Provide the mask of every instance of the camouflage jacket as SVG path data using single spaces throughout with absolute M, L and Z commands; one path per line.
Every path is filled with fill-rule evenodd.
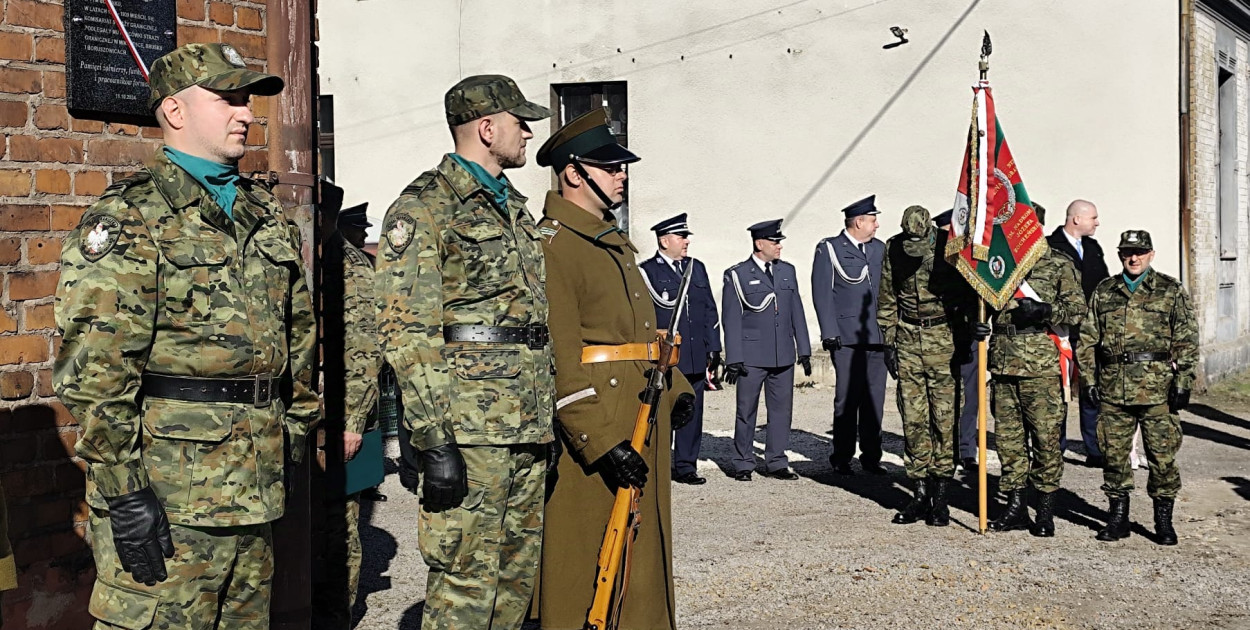
M 380 337 L 386 361 L 394 366 L 400 383 L 406 424 L 412 429 L 412 444 L 420 451 L 447 443 L 478 444 L 547 443 L 553 439 L 554 383 L 551 345 L 536 350 L 522 344 L 443 342 L 443 328 L 452 325 L 522 326 L 547 324 L 544 259 L 537 228 L 525 205 L 526 198 L 509 185 L 506 207 L 496 207 L 490 192 L 447 155 L 436 168 L 421 175 L 406 188 L 386 213 L 378 259 L 377 286 Z
M 103 499 L 151 487 L 164 503 L 170 522 L 199 526 L 228 526 L 268 522 L 281 516 L 284 504 L 283 468 L 285 432 L 294 458 L 302 458 L 307 433 L 320 411 L 312 381 L 316 336 L 313 307 L 300 258 L 299 230 L 285 219 L 280 203 L 265 188 L 249 180 L 241 180 L 232 221 L 197 182 L 159 152 L 145 171 L 111 186 L 64 241 L 56 315 L 63 341 L 53 369 L 57 394 L 85 429 L 75 451 L 88 463 L 88 502 L 103 509 Z M 259 375 L 280 376 L 290 383 L 283 396 L 264 407 L 238 403 L 198 403 L 139 395 L 144 372 L 178 376 L 220 378 Z
M 345 240 L 336 231 L 323 246 L 323 334 L 326 356 L 324 370 L 325 426 L 330 430 L 363 433 L 379 396 L 379 376 L 382 360 L 377 330 L 377 303 L 375 297 L 374 263 L 370 256 Z
M 1097 382 L 1103 401 L 1123 405 L 1154 405 L 1166 402 L 1168 389 L 1174 381 L 1179 388 L 1193 389 L 1198 355 L 1198 328 L 1193 308 L 1186 292 L 1177 279 L 1151 269 L 1135 292 L 1129 292 L 1120 273 L 1104 279 L 1091 295 L 1088 313 L 1082 327 L 1082 342 L 1078 348 L 1078 362 L 1082 374 L 1097 374 Z M 1103 361 L 1102 356 L 1141 352 L 1163 352 L 1171 354 L 1171 360 L 1108 364 Z
M 1079 324 L 1085 313 L 1085 301 L 1079 277 L 1071 260 L 1056 251 L 1047 249 L 1024 280 L 1037 292 L 1040 301 L 1051 305 L 1052 313 L 1047 325 L 1072 326 Z M 1012 335 L 996 333 L 991 338 L 989 354 L 989 369 L 996 375 L 1031 377 L 1058 377 L 1060 373 L 1058 350 L 1049 336 L 1043 332 Z M 1015 325 L 1013 314 L 1015 300 L 1009 300 L 1008 308 L 994 316 L 994 326 Z
M 957 347 L 957 337 L 965 342 L 959 348 L 967 346 L 965 317 L 972 302 L 971 290 L 955 269 L 939 255 L 944 249 L 945 235 L 932 228 L 927 239 L 913 240 L 903 233 L 891 237 L 886 244 L 877 316 L 885 344 L 894 346 L 902 351 L 921 355 L 932 361 L 931 368 L 947 367 Z M 926 327 L 903 320 L 914 319 L 947 318 L 945 323 Z

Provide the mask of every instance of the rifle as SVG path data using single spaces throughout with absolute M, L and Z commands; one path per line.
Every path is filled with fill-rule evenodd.
M 633 544 L 640 526 L 640 501 L 642 487 L 618 488 L 599 554 L 594 595 L 584 630 L 615 630 L 618 626 L 631 572 Z M 648 383 L 640 396 L 641 401 L 630 442 L 632 448 L 641 454 L 649 442 L 656 423 L 656 416 L 667 373 L 678 360 L 678 344 L 677 325 L 686 306 L 688 290 L 692 275 L 693 265 L 689 265 L 685 270 L 668 329 L 659 336 L 660 350 L 656 366 L 648 372 Z

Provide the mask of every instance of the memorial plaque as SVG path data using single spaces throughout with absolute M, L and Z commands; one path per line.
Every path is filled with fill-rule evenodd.
M 77 117 L 155 125 L 155 119 L 145 105 L 150 94 L 145 73 L 154 61 L 176 47 L 176 0 L 64 0 L 68 109 Z

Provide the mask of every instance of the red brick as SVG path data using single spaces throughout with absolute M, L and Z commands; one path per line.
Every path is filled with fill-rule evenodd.
M 109 123 L 106 128 L 107 133 L 130 136 L 137 136 L 139 133 L 139 128 L 137 125 L 117 123 Z
M 71 230 L 77 227 L 87 206 L 52 205 L 50 211 L 50 229 L 56 231 L 64 231 Z
M 10 205 L 0 207 L 0 231 L 45 231 L 49 229 L 49 210 L 47 206 L 27 205 Z
M 233 6 L 224 2 L 210 2 L 209 9 L 209 16 L 212 22 L 220 25 L 231 26 L 234 24 L 234 13 Z
M 177 0 L 177 5 L 176 9 L 178 17 L 190 21 L 203 21 L 206 17 L 206 12 L 205 8 L 206 4 L 204 0 Z M 184 43 L 180 35 L 179 43 Z
M 27 264 L 36 265 L 54 263 L 59 261 L 62 241 L 59 237 L 34 237 L 27 240 Z M 29 324 L 29 310 L 28 313 L 27 329 L 32 328 Z
M 251 108 L 253 113 L 256 118 L 268 118 L 272 97 L 266 96 L 254 96 L 251 100 Z
M 48 338 L 43 335 L 16 335 L 5 337 L 3 343 L 0 343 L 0 364 L 38 363 L 48 360 L 49 356 L 48 349 Z
M 93 139 L 88 141 L 87 163 L 98 165 L 132 165 L 141 164 L 151 155 L 153 147 L 149 144 L 139 140 L 119 139 Z
M 63 37 L 58 36 L 56 37 L 40 37 L 36 39 L 34 52 L 36 61 L 65 64 L 65 42 Z
M 142 131 L 142 137 L 150 139 L 159 139 L 163 137 L 163 131 L 158 127 L 144 127 Z
M 71 177 L 68 171 L 61 169 L 44 169 L 36 172 L 35 187 L 37 193 L 54 194 L 69 194 L 71 190 Z
M 37 395 L 41 397 L 55 396 L 53 372 L 45 369 L 41 370 L 37 373 Z
M 7 420 L 8 428 L 5 427 L 5 412 L 0 412 L 0 434 L 7 433 L 23 433 L 63 427 L 77 426 L 77 422 L 60 401 L 46 404 L 39 404 L 20 407 L 9 411 Z
M 75 118 L 71 118 L 71 122 L 72 130 L 78 132 L 99 133 L 103 131 L 105 124 L 101 121 Z
M 0 172 L 0 196 L 24 196 L 30 193 L 32 177 L 30 171 L 22 170 L 4 170 Z
M 35 126 L 41 129 L 59 129 L 63 130 L 69 128 L 69 115 L 65 105 L 55 104 L 46 104 L 36 107 L 34 118 Z
M 43 93 L 46 98 L 61 99 L 66 98 L 66 84 L 65 73 L 62 71 L 44 71 L 42 77 Z
M 236 10 L 236 23 L 239 28 L 250 30 L 263 30 L 263 20 L 261 12 L 256 9 L 248 7 L 238 7 Z
M 266 126 L 258 124 L 253 124 L 249 126 L 246 138 L 246 144 L 253 146 L 264 146 L 266 143 Z
M 32 162 L 37 161 L 71 163 L 81 163 L 83 158 L 83 143 L 79 140 L 68 138 L 38 138 L 23 135 L 10 137 L 8 159 L 15 161 L 25 161 Z
M 85 196 L 99 196 L 108 187 L 108 174 L 103 171 L 80 171 L 74 175 L 74 194 Z
M 24 332 L 32 332 L 43 329 L 53 329 L 56 327 L 55 316 L 55 303 L 47 303 L 45 304 L 27 305 L 25 309 L 24 326 Z
M 56 480 L 55 488 L 57 492 L 65 492 L 73 490 L 82 490 L 85 486 L 85 477 L 82 470 L 73 462 L 65 461 L 74 456 L 73 441 L 70 442 L 68 450 L 64 449 L 64 438 L 60 438 L 55 446 L 59 453 L 48 452 L 51 450 L 45 448 L 45 455 L 62 461 L 54 469 Z M 67 510 L 65 522 L 67 526 L 73 525 L 70 519 L 72 513 L 72 508 Z M 75 436 L 72 432 L 64 435 Z
M 0 33 L 0 58 L 13 60 L 28 61 L 32 60 L 32 54 L 34 47 L 33 38 L 30 34 L 20 33 Z
M 64 499 L 39 502 L 36 507 L 36 527 L 42 528 L 57 525 L 72 524 L 75 504 L 74 500 Z
M 55 487 L 55 480 L 48 467 L 39 467 L 35 468 L 26 468 L 5 473 L 2 478 L 2 484 L 10 502 L 10 506 L 16 513 L 29 508 L 29 504 L 21 505 L 21 507 L 13 508 L 12 503 L 13 498 L 23 498 L 32 497 L 51 492 Z
M 86 544 L 75 530 L 71 529 L 67 531 L 42 535 L 35 538 L 19 541 L 14 544 L 15 559 L 19 568 L 28 566 L 37 562 L 46 561 L 64 557 L 86 549 Z M 47 474 L 49 482 L 53 476 Z
M 21 239 L 14 237 L 0 238 L 0 265 L 12 265 L 18 263 L 21 257 Z
M 17 321 L 12 317 L 2 308 L 0 308 L 0 333 L 9 333 L 16 332 L 17 328 Z M 1 339 L 8 339 L 6 337 Z
M 268 165 L 267 150 L 261 149 L 259 150 L 250 150 L 246 152 L 240 161 L 239 165 L 240 171 L 244 174 L 249 174 L 255 172 L 268 172 Z
M 0 462 L 0 466 L 12 469 L 16 464 L 25 464 L 37 460 L 40 454 L 39 449 L 39 434 L 25 434 L 20 436 L 10 436 L 0 441 L 0 455 L 4 455 Z M 9 527 L 13 527 L 12 522 Z
M 8 67 L 0 68 L 0 92 L 11 93 L 40 93 L 42 84 L 40 71 Z
M 0 127 L 25 127 L 28 117 L 28 107 L 26 102 L 22 101 L 0 101 Z
M 59 31 L 63 31 L 63 10 L 61 6 L 47 2 L 32 0 L 7 0 L 7 6 L 5 14 L 6 22 L 13 25 L 25 26 Z
M 177 27 L 177 40 L 180 46 L 189 43 L 214 43 L 219 42 L 219 31 L 215 29 L 180 24 Z
M 245 57 L 256 59 L 266 59 L 267 52 L 266 41 L 264 37 L 258 35 L 229 31 L 225 31 L 221 33 L 223 43 L 230 44 L 234 46 Z
M 21 371 L 16 371 L 12 372 L 0 372 L 0 399 L 7 400 L 19 400 L 28 398 L 34 389 L 34 377 L 32 373 Z
M 14 301 L 21 300 L 45 298 L 54 295 L 59 277 L 59 271 L 38 271 L 34 272 L 13 272 L 8 275 L 9 299 Z

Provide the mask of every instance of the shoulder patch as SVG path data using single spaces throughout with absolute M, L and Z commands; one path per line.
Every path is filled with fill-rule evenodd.
M 431 170 L 423 173 L 416 179 L 403 189 L 400 195 L 413 194 L 418 194 L 430 186 L 434 181 L 437 174 L 437 170 Z
M 83 222 L 79 229 L 79 248 L 82 254 L 88 261 L 96 262 L 110 252 L 118 241 L 121 231 L 120 221 L 110 216 L 104 215 L 96 215 Z
M 402 253 L 412 241 L 416 225 L 414 220 L 406 214 L 398 214 L 388 220 L 384 228 L 388 245 L 395 253 Z

